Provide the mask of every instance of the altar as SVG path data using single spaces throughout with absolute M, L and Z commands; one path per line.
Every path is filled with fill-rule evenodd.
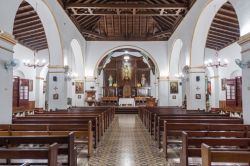
M 118 101 L 119 106 L 130 106 L 134 107 L 135 105 L 135 99 L 133 98 L 119 98 L 119 103 Z

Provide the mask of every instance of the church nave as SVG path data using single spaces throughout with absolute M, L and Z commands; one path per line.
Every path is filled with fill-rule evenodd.
M 105 134 L 93 156 L 88 163 L 88 165 L 86 161 L 82 162 L 88 166 L 122 166 L 163 166 L 168 165 L 164 156 L 162 152 L 157 148 L 156 144 L 151 137 L 136 114 L 117 114 L 112 124 Z

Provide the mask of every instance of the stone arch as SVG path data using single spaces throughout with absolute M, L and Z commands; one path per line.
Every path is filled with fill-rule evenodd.
M 75 62 L 74 65 L 75 63 L 75 69 L 78 74 L 79 74 L 83 73 L 84 69 L 83 64 L 83 60 L 82 51 L 81 47 L 79 43 L 76 39 L 72 39 L 70 44 L 71 46 L 71 47 L 73 54 Z M 83 75 L 81 75 L 79 76 L 83 78 Z
M 203 10 L 197 20 L 193 35 L 191 44 L 190 57 L 190 64 L 188 64 L 192 67 L 199 67 L 203 66 L 204 58 L 204 50 L 208 33 L 210 27 L 213 20 L 213 19 L 218 11 L 226 2 L 230 2 L 235 10 L 236 13 L 238 18 L 240 28 L 240 32 L 241 36 L 242 36 L 250 32 L 250 22 L 248 18 L 249 18 L 250 12 L 247 6 L 250 6 L 250 1 L 246 0 L 236 1 L 238 0 L 208 0 Z
M 243 76 L 242 75 L 242 71 L 240 70 L 236 70 L 234 71 L 230 74 L 230 78 L 233 79 L 237 77 Z
M 50 58 L 49 56 L 50 66 L 64 67 L 63 66 L 63 48 L 60 34 L 59 30 L 58 25 L 53 12 L 50 5 L 44 0 L 24 0 L 27 2 L 35 9 L 43 25 L 46 36 L 46 38 L 48 43 L 48 47 Z M 12 28 L 9 32 L 13 32 L 14 18 L 16 17 L 13 17 L 13 22 L 12 20 L 13 25 L 10 25 L 7 27 Z M 19 5 L 24 1 L 19 0 L 15 5 L 21 6 Z M 17 12 L 18 8 L 15 10 L 15 14 Z M 13 5 L 12 3 L 10 6 Z
M 121 46 L 115 47 L 105 52 L 101 57 L 96 64 L 94 72 L 94 77 L 97 78 L 98 74 L 98 67 L 103 59 L 108 55 L 113 52 L 120 49 L 134 49 L 139 51 L 151 59 L 155 66 L 156 73 L 155 71 L 156 78 L 157 77 L 159 77 L 159 70 L 160 72 L 158 65 L 152 55 L 145 50 L 141 48 L 136 46 L 125 45 Z
M 25 73 L 24 75 L 23 71 L 19 70 L 13 70 L 13 76 L 15 77 L 19 77 L 23 79 L 25 78 Z
M 169 70 L 170 72 L 170 76 L 174 76 L 175 74 L 179 74 L 179 65 L 180 56 L 182 49 L 183 43 L 181 39 L 176 39 L 174 43 L 172 48 L 172 52 L 170 58 L 170 66 L 169 64 L 170 70 Z M 178 65 L 176 65 L 177 63 Z

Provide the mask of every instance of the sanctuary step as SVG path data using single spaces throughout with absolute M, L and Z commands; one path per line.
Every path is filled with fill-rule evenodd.
M 116 107 L 115 112 L 117 114 L 138 114 L 138 107 Z

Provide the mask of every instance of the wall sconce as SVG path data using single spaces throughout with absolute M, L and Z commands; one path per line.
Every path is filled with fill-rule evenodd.
M 239 59 L 235 59 L 235 63 L 242 69 L 247 68 L 245 67 L 250 68 L 250 61 L 249 61 L 245 63 L 241 60 Z

